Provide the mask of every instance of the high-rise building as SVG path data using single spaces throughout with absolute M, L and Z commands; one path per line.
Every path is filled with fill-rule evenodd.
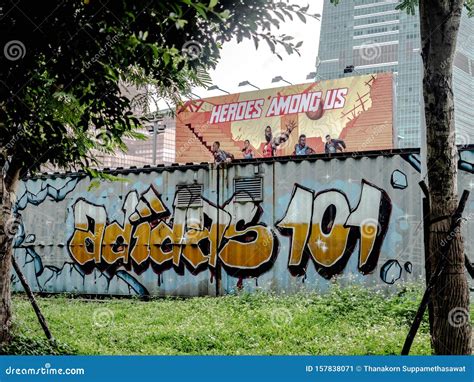
M 106 154 L 99 152 L 95 153 L 96 158 L 100 161 L 100 168 L 132 167 L 130 166 L 142 167 L 146 165 L 163 164 L 172 164 L 175 160 L 175 118 L 174 113 L 169 110 L 166 110 L 156 113 L 158 124 L 156 134 L 154 134 L 152 126 L 147 126 L 140 132 L 145 136 L 145 140 L 140 140 L 124 137 L 123 141 L 127 147 L 127 152 L 122 152 L 118 150 L 113 154 Z M 135 115 L 140 116 L 149 115 L 149 100 L 146 95 L 147 87 L 138 88 L 132 85 L 121 83 L 120 86 L 121 94 L 130 99 L 133 111 Z
M 169 113 L 166 113 L 160 122 L 160 129 L 157 129 L 157 133 L 155 137 L 152 130 L 148 129 L 144 129 L 140 132 L 146 136 L 146 140 L 140 140 L 128 138 L 122 138 L 127 147 L 127 152 L 124 153 L 118 150 L 112 155 L 108 154 L 96 153 L 96 156 L 100 163 L 102 168 L 131 167 L 131 166 L 142 167 L 146 165 L 154 165 L 153 161 L 157 164 L 172 164 L 175 160 L 175 117 Z M 153 149 L 157 150 L 155 156 L 153 154 Z M 154 143 L 154 138 L 157 141 Z
M 390 71 L 396 73 L 396 111 L 394 116 L 397 136 L 395 140 L 399 147 L 419 147 L 421 142 L 422 112 L 422 82 L 423 70 L 420 49 L 420 28 L 418 10 L 414 16 L 395 8 L 400 2 L 396 0 L 343 0 L 335 7 L 329 0 L 325 0 L 321 28 L 317 73 L 320 80 L 338 78 L 350 75 Z M 474 119 L 474 103 L 472 95 L 474 91 L 474 19 L 469 19 L 464 11 L 460 29 L 456 56 L 454 62 L 454 74 L 455 120 L 458 143 L 463 144 L 474 142 L 474 133 L 472 126 Z M 344 73 L 344 68 L 354 66 L 352 73 Z

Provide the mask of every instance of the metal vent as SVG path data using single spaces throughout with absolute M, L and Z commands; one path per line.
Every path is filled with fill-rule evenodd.
M 202 207 L 202 202 L 203 184 L 193 184 L 191 185 L 178 185 L 177 188 L 176 207 L 186 208 L 189 207 Z
M 234 185 L 235 201 L 240 202 L 248 202 L 263 201 L 263 178 L 259 177 L 255 177 L 253 178 L 246 178 L 234 179 Z

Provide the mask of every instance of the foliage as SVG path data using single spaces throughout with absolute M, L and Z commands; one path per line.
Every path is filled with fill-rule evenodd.
M 4 354 L 29 355 L 34 355 L 39 356 L 47 354 L 48 355 L 71 355 L 76 354 L 76 350 L 68 345 L 57 342 L 57 341 L 52 345 L 47 339 L 39 337 L 31 337 L 20 334 L 12 338 L 11 342 L 2 349 L 0 349 L 0 355 Z
M 235 36 L 240 42 L 243 38 L 266 41 L 272 51 L 278 54 L 281 48 L 290 53 L 296 52 L 301 43 L 295 43 L 290 36 L 275 36 L 269 31 L 272 25 L 279 26 L 279 21 L 296 16 L 305 21 L 308 8 L 270 0 L 213 0 L 209 1 L 181 0 L 166 1 L 128 0 L 107 1 L 103 0 L 71 0 L 59 2 L 34 2 L 23 0 L 13 2 L 2 0 L 0 6 L 4 14 L 0 28 L 0 46 L 4 48 L 0 61 L 0 158 L 15 162 L 13 168 L 34 171 L 47 162 L 60 167 L 72 166 L 89 168 L 96 161 L 90 152 L 101 147 L 107 152 L 124 148 L 122 136 L 132 136 L 141 122 L 132 111 L 130 101 L 121 94 L 119 84 L 126 81 L 143 86 L 147 81 L 151 82 L 158 96 L 175 100 L 179 93 L 187 93 L 191 86 L 205 84 L 207 80 L 204 73 L 217 62 L 221 45 Z
M 231 295 L 217 298 L 205 297 L 182 299 L 156 299 L 148 302 L 132 299 L 114 299 L 87 301 L 62 296 L 38 299 L 54 336 L 81 354 L 311 354 L 348 354 L 399 354 L 411 322 L 421 299 L 422 289 L 418 286 L 406 286 L 393 295 L 360 287 L 341 289 L 334 285 L 327 294 L 305 293 L 290 296 L 261 293 Z M 17 295 L 13 298 L 16 327 L 14 334 L 31 338 L 37 338 L 43 335 L 26 298 Z M 428 324 L 425 317 L 412 349 L 412 354 L 431 354 Z

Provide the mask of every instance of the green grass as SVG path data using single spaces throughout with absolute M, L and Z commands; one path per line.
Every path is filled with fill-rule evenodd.
M 323 355 L 344 354 L 348 355 L 365 354 L 399 354 L 405 338 L 421 297 L 421 290 L 413 286 L 403 289 L 396 295 L 389 297 L 380 292 L 371 291 L 360 288 L 340 289 L 335 287 L 326 295 L 309 294 L 288 296 L 279 296 L 261 293 L 214 298 L 208 297 L 185 299 L 158 299 L 147 302 L 133 299 L 84 300 L 61 296 L 37 299 L 58 343 L 54 348 L 44 342 L 42 332 L 27 299 L 22 295 L 15 295 L 13 299 L 14 311 L 14 333 L 15 339 L 6 352 L 35 354 L 48 353 L 105 354 L 251 354 L 302 354 Z M 430 354 L 428 326 L 425 319 L 412 347 L 412 354 Z

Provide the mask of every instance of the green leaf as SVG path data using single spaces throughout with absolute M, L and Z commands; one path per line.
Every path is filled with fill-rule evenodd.
M 416 7 L 418 7 L 419 3 L 419 1 L 417 0 L 402 0 L 402 2 L 397 5 L 396 8 L 398 10 L 404 10 L 410 15 L 415 15 Z
M 306 23 L 306 19 L 304 15 L 301 13 L 298 12 L 296 13 L 300 20 L 304 23 Z
M 229 19 L 231 14 L 230 11 L 231 10 L 226 9 L 226 10 L 220 13 L 219 12 L 219 17 L 220 15 L 221 19 L 225 20 Z
M 194 6 L 194 7 L 198 13 L 202 18 L 206 20 L 208 19 L 207 10 L 201 3 L 197 3 L 192 5 Z
M 258 38 L 255 36 L 251 37 L 253 38 L 255 49 L 258 50 L 259 42 Z
M 284 17 L 280 12 L 274 11 L 274 13 L 280 20 L 285 21 L 285 18 Z
M 275 44 L 269 39 L 265 40 L 267 41 L 267 43 L 269 46 L 273 54 L 274 52 L 275 54 Z
M 167 66 L 169 64 L 170 60 L 170 55 L 166 50 L 163 54 L 163 58 L 162 56 L 165 66 Z
M 470 17 L 474 17 L 474 0 L 465 0 L 465 1 L 464 5 L 468 12 L 468 16 Z
M 188 22 L 187 20 L 183 19 L 178 19 L 177 21 L 176 19 L 175 25 L 176 23 L 176 28 L 179 29 L 183 29 L 185 27 Z
M 234 38 L 252 40 L 256 48 L 265 40 L 272 51 L 282 60 L 282 51 L 293 52 L 298 45 L 289 44 L 291 37 L 286 36 L 284 41 L 272 35 L 271 29 L 299 13 L 307 18 L 307 9 L 279 0 L 275 2 L 268 0 L 240 0 L 236 2 L 212 0 L 185 0 L 153 1 L 141 8 L 142 2 L 120 1 L 114 5 L 114 15 L 109 7 L 98 7 L 95 1 L 90 0 L 88 6 L 72 6 L 70 2 L 45 2 L 39 7 L 22 7 L 25 17 L 1 19 L 5 30 L 21 30 L 23 35 L 29 36 L 26 46 L 26 61 L 4 61 L 0 75 L 2 86 L 17 95 L 12 99 L 9 92 L 0 92 L 0 152 L 3 157 L 14 153 L 20 158 L 21 166 L 37 171 L 47 160 L 55 166 L 85 168 L 99 166 L 94 154 L 98 149 L 109 154 L 124 147 L 123 137 L 131 136 L 141 123 L 131 112 L 131 107 L 139 109 L 152 99 L 177 104 L 181 103 L 181 95 L 190 93 L 194 87 L 210 85 L 211 81 L 208 71 L 216 66 L 222 44 Z M 204 54 L 192 60 L 186 60 L 182 53 L 182 46 L 187 41 L 201 41 L 205 44 Z M 29 126 L 14 146 L 5 150 L 5 137 L 15 136 L 17 125 Z M 122 95 L 119 83 L 137 87 L 140 94 L 130 100 Z M 110 133 L 110 145 L 100 146 L 94 126 Z M 43 33 L 39 34 L 28 20 L 43 19 L 41 27 Z M 27 0 L 18 0 L 22 6 Z M 89 171 L 94 177 L 99 174 Z M 54 13 L 55 17 L 46 17 Z

